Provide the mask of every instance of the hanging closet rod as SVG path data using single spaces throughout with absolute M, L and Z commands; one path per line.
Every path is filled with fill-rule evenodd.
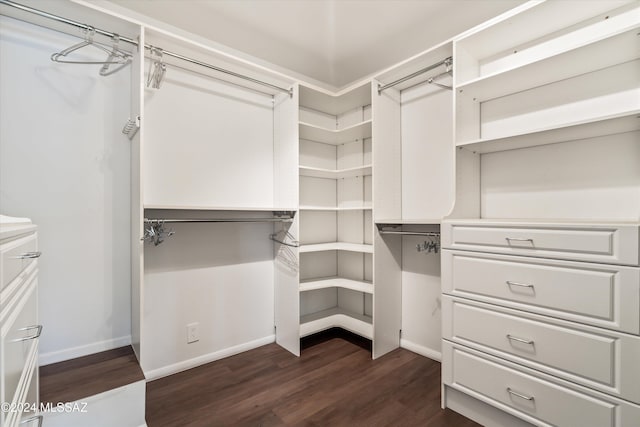
M 408 231 L 399 231 L 383 230 L 379 230 L 380 235 L 381 234 L 385 234 L 404 235 L 425 236 L 430 237 L 440 237 L 440 233 L 438 232 L 430 232 Z
M 274 222 L 290 222 L 294 219 L 290 217 L 270 217 L 264 218 L 218 218 L 196 219 L 151 219 L 145 218 L 144 222 L 149 224 L 160 223 L 168 224 L 171 223 L 251 223 Z
M 19 4 L 9 0 L 0 0 L 0 4 L 4 4 L 23 11 L 31 13 L 59 22 L 73 26 L 87 31 L 92 30 L 96 33 L 113 39 L 116 34 L 56 15 L 44 11 Z M 162 50 L 162 54 L 219 72 L 226 74 L 289 94 L 291 96 L 293 96 L 293 88 L 288 89 L 265 82 L 228 70 L 169 51 Z M 138 42 L 130 38 L 123 36 L 119 36 L 119 40 L 133 45 L 138 46 Z M 149 50 L 153 49 L 159 49 L 161 48 L 145 44 L 145 48 Z
M 450 56 L 436 63 L 415 72 L 392 82 L 384 85 L 378 85 L 378 93 L 379 95 L 385 90 L 418 76 L 436 68 L 443 65 L 447 65 L 450 66 L 454 59 Z

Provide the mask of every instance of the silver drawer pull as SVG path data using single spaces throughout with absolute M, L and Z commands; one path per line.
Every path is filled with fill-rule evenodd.
M 43 415 L 37 415 L 32 417 L 31 417 L 21 421 L 19 424 L 20 425 L 29 424 L 37 420 L 38 422 L 37 426 L 40 427 L 42 427 L 43 419 Z
M 506 284 L 510 286 L 524 287 L 528 288 L 532 288 L 535 286 L 531 284 L 509 281 L 507 279 Z
M 509 387 L 507 387 L 507 389 L 508 393 L 523 399 L 529 401 L 534 401 L 534 397 L 532 396 L 527 396 L 523 394 L 517 392 L 513 390 Z
M 534 345 L 534 341 L 533 340 L 529 340 L 513 336 L 509 334 L 507 334 L 506 337 L 510 340 L 516 341 L 522 343 L 530 345 Z
M 33 252 L 28 252 L 21 254 L 17 256 L 11 257 L 11 259 L 35 259 L 40 257 L 42 253 L 40 251 L 37 251 Z
M 36 333 L 30 336 L 13 339 L 11 342 L 19 342 L 31 340 L 35 339 L 40 337 L 42 330 L 43 326 L 41 325 L 33 325 L 35 326 L 31 326 L 23 328 L 18 329 L 18 331 L 25 331 L 36 330 Z
M 529 238 L 521 238 L 505 237 L 505 241 L 506 239 L 509 244 L 511 241 L 524 242 L 530 242 L 532 245 L 533 243 L 533 239 Z

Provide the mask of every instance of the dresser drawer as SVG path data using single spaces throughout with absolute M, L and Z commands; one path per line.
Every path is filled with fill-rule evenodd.
M 534 424 L 542 426 L 583 427 L 614 427 L 636 426 L 640 417 L 640 406 L 618 399 L 583 389 L 566 386 L 559 382 L 549 380 L 543 375 L 539 376 L 530 370 L 517 368 L 514 364 L 502 363 L 497 359 L 444 341 L 443 346 L 443 359 L 447 361 L 443 366 L 443 383 Z
M 0 266 L 1 276 L 0 291 L 22 272 L 27 266 L 38 258 L 36 233 L 14 240 L 4 243 L 0 247 Z
M 442 226 L 442 244 L 443 248 L 521 255 L 572 260 L 597 262 L 637 266 L 639 262 L 639 227 L 634 225 L 556 225 L 552 224 L 530 225 L 483 223 L 470 224 L 453 222 L 445 222 Z
M 7 317 L 6 322 L 2 326 L 2 357 L 3 361 L 2 368 L 2 376 L 4 383 L 3 392 L 3 401 L 12 402 L 16 396 L 16 392 L 20 389 L 20 382 L 23 372 L 29 361 L 29 356 L 37 346 L 39 333 L 41 329 L 37 323 L 37 277 L 33 275 L 25 292 L 21 296 L 12 314 Z
M 528 257 L 507 256 L 474 252 L 444 250 L 442 254 L 442 293 L 501 305 L 592 325 L 636 334 L 640 334 L 640 268 L 580 262 L 560 261 Z
M 516 310 L 500 309 L 490 305 L 473 303 L 443 296 L 443 338 L 506 358 L 621 398 L 640 403 L 640 366 L 637 362 L 640 355 L 640 337 L 590 327 L 576 328 L 574 323 L 558 321 L 551 323 L 551 319 L 534 315 L 523 317 Z

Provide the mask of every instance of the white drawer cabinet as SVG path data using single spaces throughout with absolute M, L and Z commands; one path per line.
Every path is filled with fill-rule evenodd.
M 465 345 L 554 375 L 640 404 L 640 337 L 593 327 L 577 325 L 573 323 L 546 317 L 469 301 L 444 295 L 443 300 L 443 337 L 453 342 Z
M 567 224 L 487 220 L 444 221 L 442 226 L 443 358 L 443 380 L 445 394 L 450 387 L 531 423 L 543 426 L 640 426 L 640 283 L 640 271 L 638 259 L 639 224 Z
M 442 254 L 442 289 L 443 293 L 523 310 L 610 329 L 636 334 L 640 333 L 640 268 L 614 265 L 564 261 L 517 256 L 511 256 L 451 250 L 444 250 Z
M 529 224 L 521 223 L 500 223 L 487 221 L 465 222 L 450 221 L 442 225 L 442 244 L 444 248 L 550 258 L 627 265 L 639 265 L 639 234 L 637 225 L 625 224 L 585 224 L 575 225 L 548 223 Z
M 4 243 L 1 247 L 0 252 L 0 260 L 1 282 L 0 290 L 4 289 L 7 285 L 23 271 L 25 270 L 28 265 L 36 259 L 39 255 L 37 251 L 36 234 L 32 233 L 24 237 Z
M 0 228 L 0 252 L 2 260 L 2 286 L 0 292 L 2 303 L 0 307 L 0 396 L 3 404 L 10 404 L 10 411 L 0 412 L 0 424 L 4 427 L 15 427 L 19 425 L 38 425 L 39 415 L 29 412 L 21 413 L 14 410 L 23 408 L 24 403 L 38 404 L 38 342 L 42 327 L 38 321 L 38 266 L 37 237 L 34 226 L 30 224 L 11 224 L 1 223 Z
M 450 362 L 443 366 L 443 383 L 538 426 L 595 427 L 630 427 L 638 425 L 640 418 L 640 406 L 626 401 L 578 387 L 571 384 L 520 366 L 444 341 L 443 346 L 443 356 Z

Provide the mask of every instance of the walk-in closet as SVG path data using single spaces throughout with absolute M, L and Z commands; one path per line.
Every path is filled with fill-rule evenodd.
M 634 427 L 640 424 L 640 4 L 639 0 L 309 1 L 0 0 L 0 427 L 138 427 L 235 425 L 536 426 Z

